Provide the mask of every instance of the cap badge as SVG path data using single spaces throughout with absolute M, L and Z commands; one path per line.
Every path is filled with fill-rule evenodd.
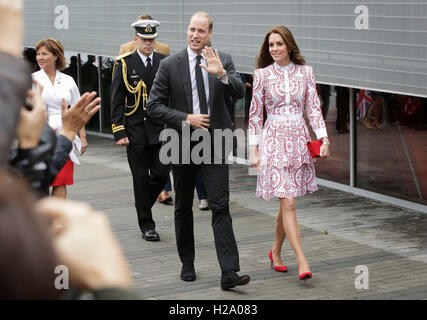
M 152 31 L 152 29 L 150 25 L 147 25 L 146 29 L 145 27 L 145 32 L 147 33 L 151 33 Z

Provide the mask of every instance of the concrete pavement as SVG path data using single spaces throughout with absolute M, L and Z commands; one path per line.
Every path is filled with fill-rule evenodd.
M 217 261 L 211 225 L 211 211 L 199 211 L 196 195 L 194 205 L 197 281 L 188 283 L 180 280 L 181 265 L 176 249 L 173 216 L 173 206 L 156 203 L 153 210 L 161 242 L 142 241 L 134 205 L 131 175 L 127 161 L 125 148 L 117 147 L 111 139 L 88 135 L 89 148 L 81 159 L 82 165 L 75 167 L 75 184 L 69 190 L 69 199 L 87 201 L 96 209 L 104 211 L 108 216 L 132 269 L 135 289 L 144 299 L 224 299 L 228 300 L 275 299 L 427 299 L 427 215 L 320 186 L 319 191 L 296 200 L 297 215 L 301 230 L 302 244 L 314 277 L 306 283 L 298 280 L 297 266 L 294 253 L 288 241 L 283 246 L 282 257 L 288 268 L 288 273 L 278 273 L 271 269 L 268 254 L 273 244 L 275 217 L 279 204 L 277 200 L 265 201 L 255 197 L 256 176 L 249 176 L 247 167 L 243 165 L 230 165 L 230 209 L 240 256 L 241 273 L 250 275 L 252 279 L 250 284 L 231 291 L 221 291 L 220 286 L 220 269 Z M 361 283 L 360 277 L 364 277 L 367 289 L 357 287 L 354 282 Z M 364 273 L 354 273 L 358 265 Z

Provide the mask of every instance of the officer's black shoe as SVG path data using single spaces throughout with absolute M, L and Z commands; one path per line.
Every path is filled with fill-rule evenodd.
M 239 276 L 236 272 L 232 271 L 232 272 L 224 272 L 221 278 L 221 289 L 223 290 L 227 290 L 235 287 L 236 286 L 245 285 L 249 283 L 251 278 L 247 275 Z
M 193 264 L 184 264 L 182 265 L 181 276 L 181 280 L 186 281 L 193 281 L 196 279 L 196 275 L 195 271 L 194 266 Z
M 142 238 L 148 241 L 159 241 L 160 239 L 160 238 L 157 232 L 153 229 L 149 230 L 147 230 L 142 232 Z

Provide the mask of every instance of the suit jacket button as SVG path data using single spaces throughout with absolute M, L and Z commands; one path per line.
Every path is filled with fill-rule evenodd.
M 146 119 L 148 118 L 144 117 L 144 121 L 148 120 Z

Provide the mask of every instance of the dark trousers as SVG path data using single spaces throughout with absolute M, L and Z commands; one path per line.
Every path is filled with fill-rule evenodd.
M 170 191 L 172 190 L 172 186 L 171 181 L 169 174 L 168 173 L 167 180 L 167 181 L 165 185 L 162 190 L 163 191 L 171 192 Z
M 172 170 L 174 178 L 174 182 L 176 198 L 175 205 L 175 227 L 177 248 L 182 263 L 194 263 L 195 255 L 193 213 L 192 209 L 197 171 L 200 168 L 207 192 L 207 197 L 212 214 L 212 223 L 217 257 L 222 271 L 230 271 L 228 270 L 240 271 L 237 245 L 232 227 L 232 221 L 229 210 L 229 173 L 228 165 L 211 165 L 203 164 L 199 165 L 189 164 L 187 165 L 173 165 Z
M 196 177 L 196 189 L 198 197 L 199 200 L 206 199 L 207 199 L 207 193 L 203 178 L 200 166 L 198 169 L 198 171 Z
M 132 145 L 132 144 L 127 147 L 127 152 L 128 160 L 132 174 L 133 180 L 134 194 L 139 226 L 141 231 L 145 231 L 155 229 L 155 223 L 152 217 L 152 207 L 156 201 L 158 196 L 165 184 L 169 173 L 169 167 L 162 164 L 159 158 L 159 151 L 161 147 L 161 144 L 153 145 Z

